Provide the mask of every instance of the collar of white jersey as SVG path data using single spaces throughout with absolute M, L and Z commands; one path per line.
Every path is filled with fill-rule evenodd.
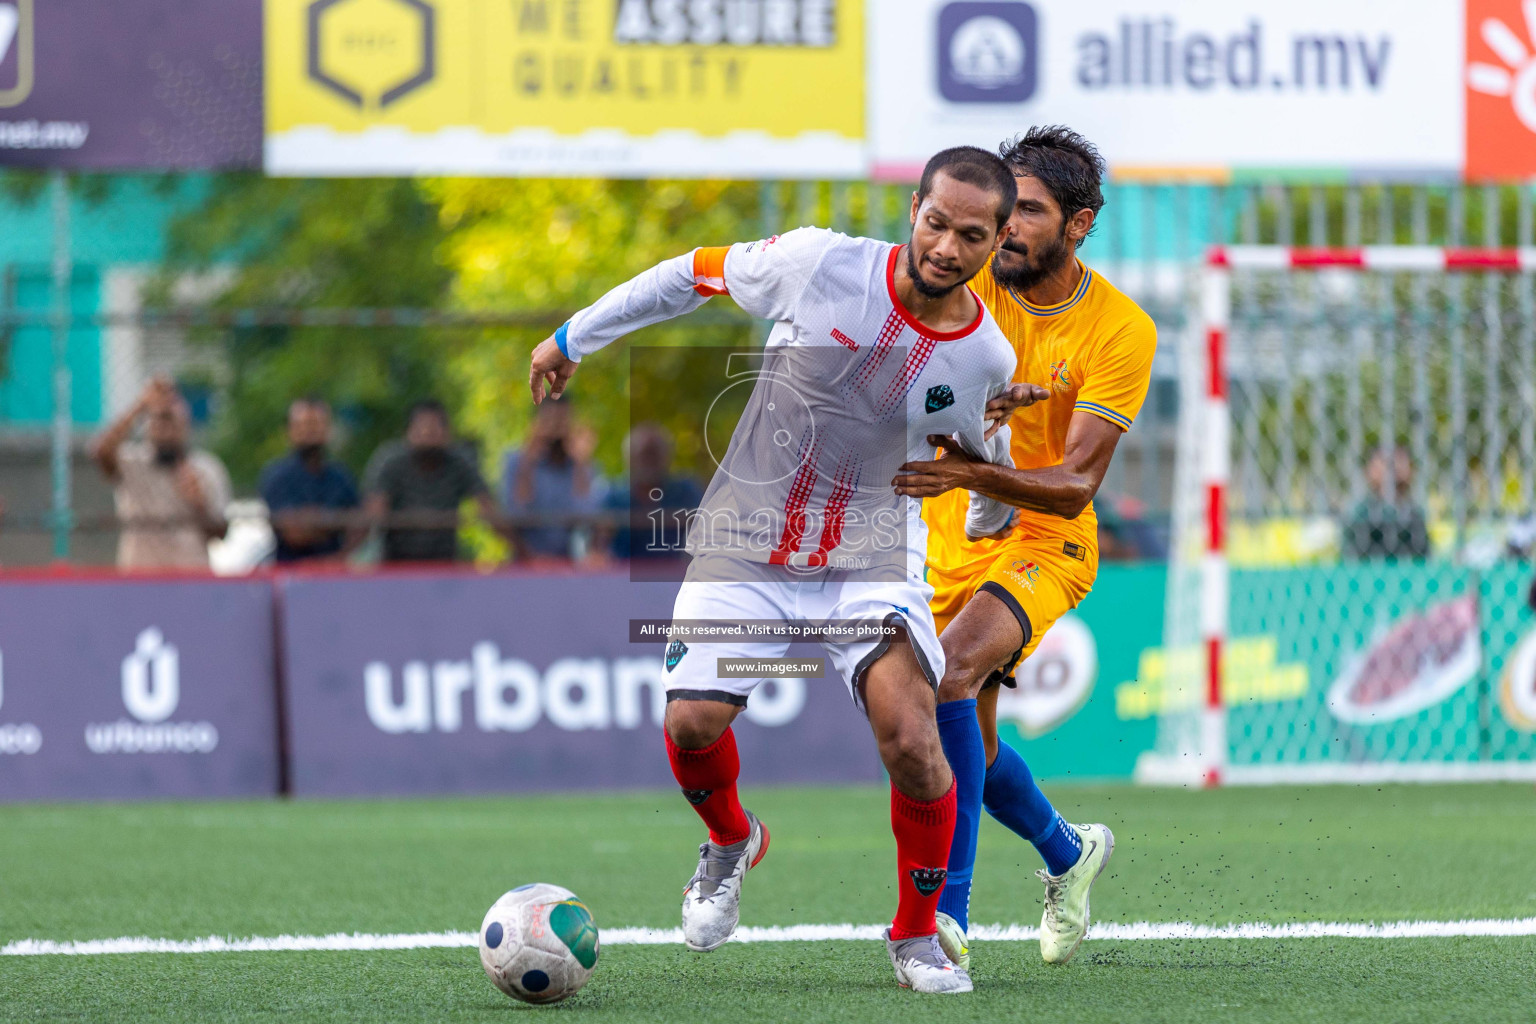
M 977 293 L 967 283 L 965 286 L 975 300 L 977 307 L 977 315 L 969 325 L 955 332 L 937 332 L 924 325 L 903 305 L 895 289 L 895 273 L 899 253 L 904 243 L 893 244 L 887 259 L 886 280 L 890 300 L 899 317 L 920 336 L 939 342 L 958 340 L 971 334 L 981 325 L 986 314 L 985 306 Z

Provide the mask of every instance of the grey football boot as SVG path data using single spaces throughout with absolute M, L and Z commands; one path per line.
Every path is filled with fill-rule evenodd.
M 684 891 L 682 905 L 682 921 L 685 943 L 692 951 L 707 952 L 715 950 L 729 939 L 738 925 L 741 888 L 745 873 L 763 859 L 769 844 L 769 833 L 757 817 L 748 811 L 750 830 L 748 838 L 728 846 L 707 842 L 699 847 L 700 857 L 697 869 Z
M 892 940 L 888 928 L 884 934 L 888 952 L 899 984 L 916 992 L 949 994 L 970 992 L 974 989 L 968 972 L 956 966 L 943 950 L 936 934 L 915 937 L 902 940 Z

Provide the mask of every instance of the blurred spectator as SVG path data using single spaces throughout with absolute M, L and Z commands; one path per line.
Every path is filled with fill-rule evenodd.
M 1372 454 L 1366 468 L 1366 478 L 1371 494 L 1354 509 L 1344 527 L 1343 548 L 1348 557 L 1362 559 L 1424 558 L 1430 553 L 1426 518 L 1423 510 L 1414 505 L 1410 496 L 1413 470 L 1409 454 L 1405 448 L 1397 447 L 1390 450 L 1377 449 Z
M 613 556 L 619 558 L 680 557 L 686 535 L 686 513 L 697 508 L 703 493 L 694 481 L 686 477 L 672 475 L 673 439 L 666 429 L 656 423 L 640 423 L 632 429 L 625 441 L 625 459 L 628 471 L 627 479 L 609 490 L 603 507 L 618 512 L 622 523 L 613 534 L 609 547 Z
M 591 517 L 601 506 L 605 485 L 591 462 L 597 439 L 590 428 L 572 422 L 570 396 L 554 401 L 546 401 L 539 405 L 523 447 L 508 449 L 504 457 L 502 482 L 504 506 L 512 517 L 544 518 L 550 521 L 532 525 L 515 525 L 512 530 L 513 545 L 518 557 L 553 558 L 582 558 L 590 535 L 590 524 L 571 521 L 579 516 Z
M 259 478 L 259 491 L 268 508 L 276 541 L 275 559 L 280 565 L 339 556 L 354 547 L 362 532 L 345 530 L 340 521 L 340 514 L 358 509 L 360 502 L 355 481 L 346 467 L 326 456 L 331 432 L 331 416 L 328 404 L 320 398 L 305 398 L 294 401 L 288 409 L 287 431 L 291 452 L 264 467 Z
M 374 454 L 365 472 L 365 509 L 372 521 L 386 521 L 383 536 L 383 561 L 453 561 L 458 555 L 456 516 L 461 503 L 474 497 L 486 522 L 498 525 L 502 520 L 474 460 L 454 446 L 446 409 L 437 401 L 425 400 L 411 406 L 405 440 L 387 443 Z M 413 516 L 421 525 L 410 523 Z
M 214 454 L 191 448 L 189 407 L 168 378 L 155 377 L 133 406 L 99 436 L 92 454 L 106 477 L 115 485 L 115 504 L 121 528 L 117 566 L 126 569 L 209 568 L 208 541 L 223 537 L 227 529 L 224 511 L 231 495 L 227 471 Z M 140 417 L 145 417 L 145 441 L 127 441 Z
M 1536 514 L 1516 520 L 1508 524 L 1505 537 L 1506 553 L 1509 557 L 1520 559 L 1536 559 Z
M 1094 498 L 1094 507 L 1098 522 L 1099 555 L 1101 562 L 1117 561 L 1160 560 L 1167 557 L 1166 546 L 1152 523 L 1148 521 L 1144 504 L 1135 498 L 1102 491 Z
M 1523 560 L 1536 561 L 1536 513 L 1509 524 L 1506 534 L 1506 553 L 1511 557 Z M 1536 612 L 1536 579 L 1532 579 L 1527 595 L 1527 605 Z

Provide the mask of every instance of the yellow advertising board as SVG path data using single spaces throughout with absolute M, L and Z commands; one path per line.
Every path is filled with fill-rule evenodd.
M 266 169 L 272 174 L 457 174 L 796 177 L 859 176 L 866 170 L 863 0 L 265 0 Z

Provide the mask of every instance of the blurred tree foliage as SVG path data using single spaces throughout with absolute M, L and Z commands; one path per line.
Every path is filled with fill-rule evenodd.
M 500 452 L 520 439 L 533 411 L 527 385 L 529 352 L 565 318 L 621 282 L 665 259 L 693 248 L 755 238 L 761 233 L 760 186 L 751 183 L 572 180 L 498 180 L 444 179 L 423 183 L 423 190 L 438 207 L 446 235 L 443 260 L 454 272 L 453 301 L 461 309 L 553 313 L 547 329 L 481 331 L 453 351 L 451 369 L 463 399 L 462 420 L 485 440 L 487 452 L 496 454 L 487 472 L 500 474 Z M 742 345 L 761 335 L 762 329 L 726 299 L 716 299 L 691 317 L 644 331 L 586 359 L 569 393 L 577 418 L 599 434 L 598 460 L 610 477 L 623 473 L 621 444 L 629 426 L 629 346 L 647 345 L 646 359 L 667 364 L 647 367 L 649 375 L 672 379 L 679 394 L 693 394 L 719 383 L 694 380 L 698 370 L 686 349 L 692 345 Z M 708 479 L 702 440 L 685 403 L 680 403 L 667 425 L 678 440 L 678 468 Z
M 443 307 L 450 294 L 454 271 L 440 260 L 446 235 L 434 204 L 412 181 L 385 179 L 339 180 L 272 179 L 238 173 L 216 178 L 205 201 L 170 226 L 166 264 L 146 303 L 155 307 L 192 301 L 227 310 L 280 307 Z M 221 348 L 213 446 L 225 460 L 240 491 L 252 490 L 261 465 L 284 452 L 286 408 L 294 397 L 319 394 L 333 404 L 339 429 L 337 455 L 359 472 L 379 443 L 402 432 L 405 409 L 413 399 L 434 396 L 456 405 L 445 351 L 453 346 L 449 332 L 399 327 L 241 327 L 199 333 L 196 341 Z
M 407 404 L 429 394 L 446 401 L 460 433 L 480 443 L 487 478 L 498 480 L 504 451 L 521 439 L 534 410 L 526 387 L 529 350 L 570 315 L 625 279 L 698 245 L 725 244 L 804 224 L 823 224 L 850 231 L 904 230 L 906 192 L 851 184 L 508 179 L 302 180 L 230 174 L 216 178 L 205 201 L 171 226 L 166 264 L 148 306 L 195 302 L 221 309 L 386 307 L 528 314 L 540 327 L 462 330 L 395 328 L 248 328 L 204 332 L 202 340 L 223 350 L 215 444 L 242 490 L 249 490 L 262 463 L 283 452 L 285 408 L 294 396 L 316 393 L 330 400 L 344 429 L 338 454 L 359 470 L 380 441 L 400 434 Z M 699 406 L 720 390 L 720 359 L 700 360 L 690 347 L 753 345 L 767 332 L 726 299 L 716 299 L 688 318 L 646 330 L 587 359 L 571 393 L 577 416 L 599 434 L 598 461 L 609 476 L 622 474 L 622 441 L 630 425 L 628 348 L 646 346 L 647 380 L 668 380 L 680 401 L 659 411 L 676 438 L 678 468 L 706 481 L 713 468 L 698 423 Z

